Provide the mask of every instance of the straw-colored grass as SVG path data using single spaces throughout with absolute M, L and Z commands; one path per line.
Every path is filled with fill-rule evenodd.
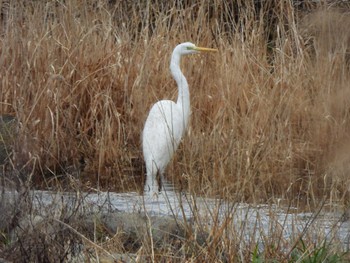
M 144 175 L 143 161 L 140 146 L 140 136 L 148 111 L 153 103 L 162 98 L 177 98 L 177 89 L 168 69 L 170 54 L 178 42 L 191 41 L 201 46 L 219 48 L 218 54 L 198 55 L 184 58 L 182 67 L 190 85 L 192 109 L 190 128 L 167 172 L 167 177 L 175 182 L 178 187 L 202 195 L 217 195 L 230 199 L 254 202 L 273 201 L 278 198 L 312 204 L 325 197 L 331 200 L 345 202 L 349 197 L 349 136 L 350 126 L 349 57 L 349 11 L 324 8 L 320 11 L 304 12 L 285 0 L 275 4 L 263 4 L 259 10 L 251 1 L 232 3 L 217 1 L 210 3 L 195 1 L 190 5 L 181 2 L 143 1 L 137 4 L 128 4 L 123 1 L 72 1 L 2 1 L 1 76 L 0 113 L 15 115 L 20 123 L 18 142 L 12 157 L 11 168 L 18 171 L 23 181 L 31 174 L 34 185 L 45 187 L 81 184 L 87 187 L 123 191 L 142 188 Z
M 188 191 L 195 196 L 216 196 L 236 202 L 289 204 L 301 209 L 336 204 L 349 206 L 350 174 L 350 73 L 350 16 L 348 3 L 333 1 L 197 1 L 108 1 L 98 0 L 36 1 L 0 0 L 1 15 L 0 20 L 0 115 L 13 115 L 18 121 L 12 155 L 1 168 L 2 183 L 15 182 L 21 194 L 15 204 L 1 196 L 2 217 L 0 229 L 0 261 L 4 251 L 7 258 L 31 262 L 65 261 L 77 249 L 88 258 L 115 253 L 134 253 L 136 260 L 176 262 L 259 262 L 274 260 L 278 262 L 312 262 L 348 259 L 336 245 L 315 241 L 308 228 L 321 210 L 316 213 L 301 235 L 288 239 L 283 237 L 283 229 L 271 210 L 271 229 L 266 233 L 260 228 L 258 217 L 251 238 L 235 231 L 232 219 L 236 212 L 234 207 L 219 220 L 207 226 L 197 218 L 184 222 L 183 236 L 172 237 L 160 244 L 154 243 L 152 226 L 135 241 L 120 229 L 108 234 L 107 228 L 96 220 L 85 231 L 83 218 L 79 213 L 81 199 L 71 214 L 62 200 L 62 211 L 54 211 L 60 216 L 36 214 L 28 197 L 28 187 L 65 190 L 84 190 L 143 191 L 144 167 L 140 140 L 144 122 L 152 104 L 161 99 L 176 99 L 177 89 L 168 69 L 172 50 L 179 42 L 190 41 L 199 45 L 219 49 L 218 53 L 189 56 L 183 59 L 182 68 L 190 86 L 192 114 L 188 131 L 167 171 L 167 177 L 178 189 Z M 20 228 L 23 221 L 32 226 Z M 259 245 L 255 238 L 257 234 L 261 239 Z

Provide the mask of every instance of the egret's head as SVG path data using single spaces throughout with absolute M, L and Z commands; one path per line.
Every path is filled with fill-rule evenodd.
M 217 51 L 217 49 L 213 49 L 209 48 L 198 47 L 194 44 L 190 42 L 187 42 L 180 44 L 175 48 L 174 52 L 178 52 L 181 55 L 193 54 L 198 53 L 202 51 L 210 52 L 211 51 Z

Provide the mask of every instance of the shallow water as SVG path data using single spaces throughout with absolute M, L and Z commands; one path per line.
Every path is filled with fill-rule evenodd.
M 78 208 L 81 213 L 109 212 L 144 213 L 154 216 L 170 216 L 199 223 L 202 227 L 210 229 L 215 224 L 219 225 L 228 220 L 227 228 L 233 233 L 239 233 L 247 242 L 253 239 L 262 247 L 265 238 L 278 235 L 286 241 L 292 243 L 302 235 L 318 243 L 326 240 L 339 245 L 345 250 L 349 250 L 350 242 L 350 222 L 342 220 L 342 213 L 323 212 L 318 214 L 314 213 L 287 213 L 287 210 L 276 206 L 240 204 L 229 203 L 219 199 L 196 197 L 186 194 L 182 194 L 171 191 L 164 191 L 156 198 L 144 197 L 132 192 L 126 193 L 112 193 L 108 192 L 92 193 L 67 193 L 44 191 L 32 191 L 31 196 L 34 207 L 38 214 L 45 215 L 58 215 L 63 209 L 66 213 L 70 209 L 74 210 Z M 16 197 L 16 192 L 6 191 L 6 198 Z

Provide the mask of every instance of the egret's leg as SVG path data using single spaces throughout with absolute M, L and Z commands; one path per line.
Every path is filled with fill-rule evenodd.
M 159 190 L 159 186 L 157 178 L 157 174 L 158 170 L 155 164 L 149 165 L 150 164 L 146 164 L 146 173 L 147 173 L 145 185 L 144 189 L 144 193 L 145 195 L 147 194 L 152 197 L 157 196 L 158 196 Z
M 174 190 L 174 186 L 173 183 L 165 178 L 165 172 L 163 171 L 160 175 L 160 180 L 161 178 L 160 183 L 161 191 L 165 192 L 166 191 L 172 191 Z
M 165 180 L 164 175 L 164 171 L 159 171 L 159 176 L 158 174 L 159 178 L 159 189 L 160 193 L 162 191 L 164 191 L 164 184 Z

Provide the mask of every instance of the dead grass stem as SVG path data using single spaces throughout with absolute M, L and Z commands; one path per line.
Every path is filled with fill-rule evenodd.
M 142 190 L 144 170 L 140 146 L 140 135 L 150 106 L 159 99 L 177 97 L 177 90 L 168 70 L 170 54 L 176 43 L 190 40 L 198 45 L 219 48 L 219 54 L 207 56 L 184 57 L 182 68 L 190 83 L 192 112 L 189 130 L 168 170 L 167 177 L 179 187 L 197 195 L 216 196 L 235 201 L 276 203 L 282 201 L 290 205 L 316 207 L 324 198 L 329 203 L 348 205 L 350 184 L 349 177 L 350 118 L 349 65 L 349 9 L 339 9 L 321 4 L 319 8 L 300 7 L 293 5 L 293 1 L 268 2 L 242 1 L 188 1 L 141 1 L 134 5 L 124 1 L 1 1 L 2 23 L 0 54 L 0 114 L 13 114 L 19 122 L 18 137 L 11 160 L 13 170 L 19 171 L 21 180 L 31 179 L 31 184 L 37 187 L 52 187 L 114 190 L 119 191 Z M 196 259 L 213 259 L 220 250 L 227 251 L 228 243 L 221 244 L 215 234 L 208 249 L 195 255 Z M 241 251 L 233 251 L 243 259 L 250 258 Z M 216 234 L 223 234 L 227 226 L 223 225 Z

